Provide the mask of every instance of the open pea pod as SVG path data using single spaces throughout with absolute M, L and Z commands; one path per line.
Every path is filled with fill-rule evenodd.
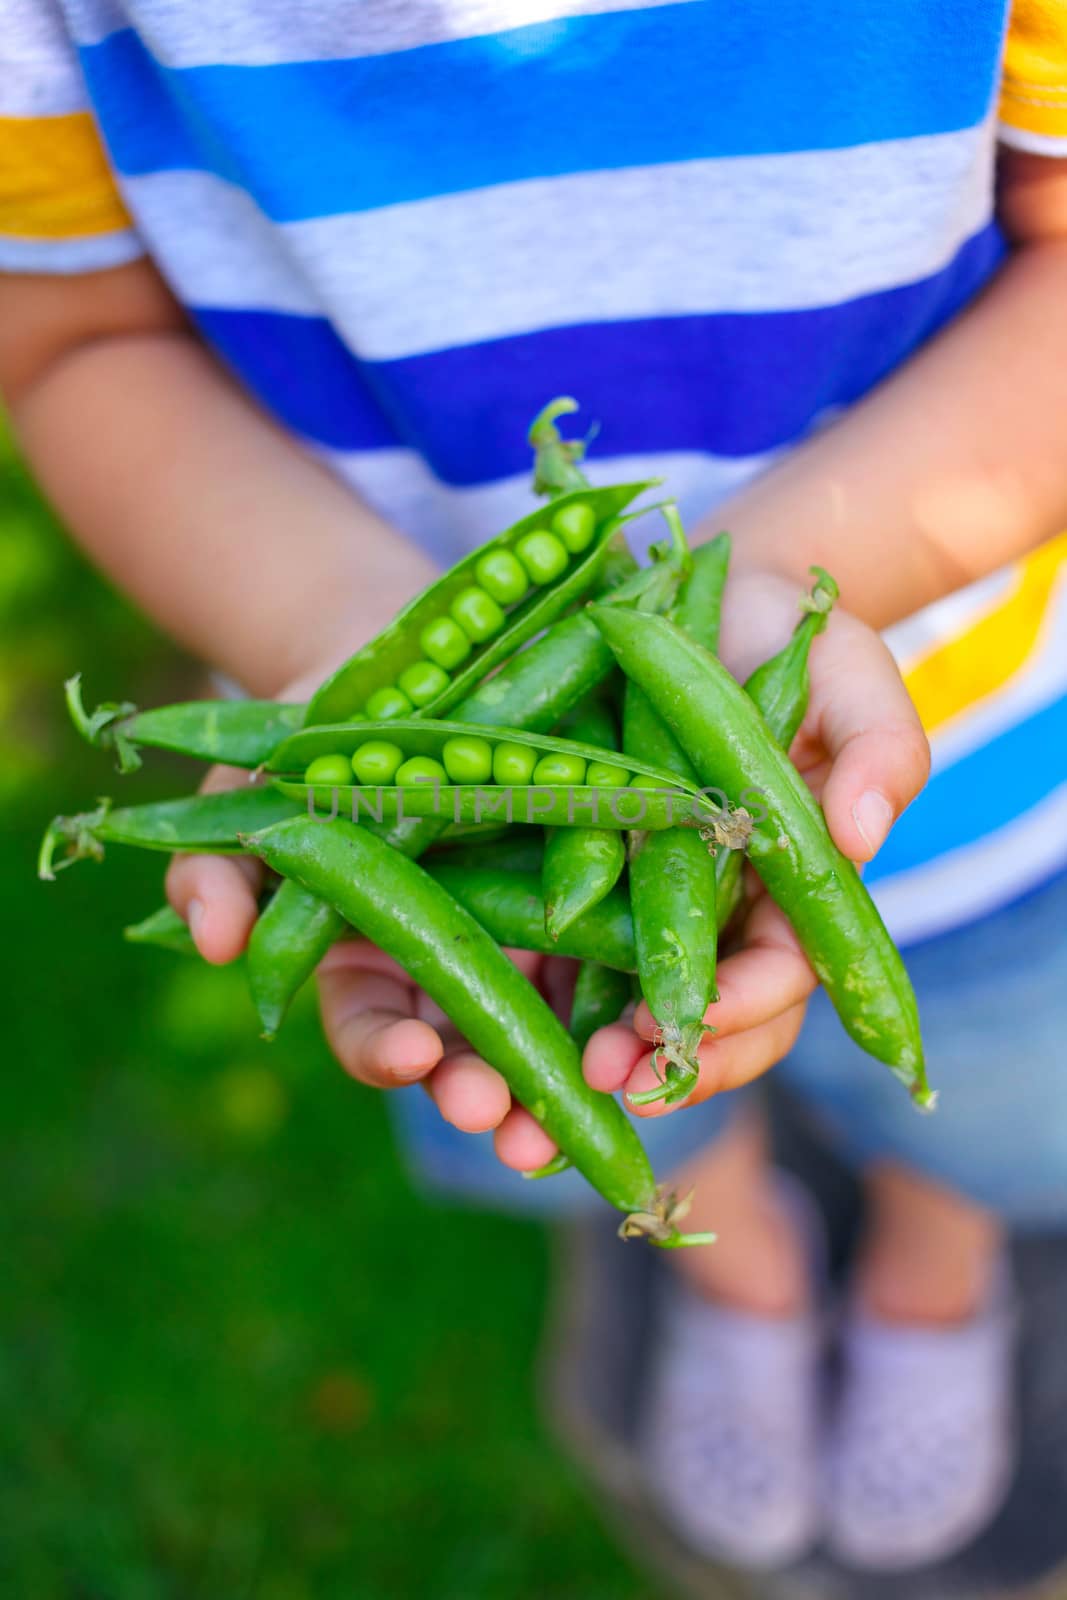
M 382 824 L 430 818 L 452 823 L 477 823 L 489 821 L 544 827 L 661 831 L 674 828 L 707 829 L 711 838 L 721 815 L 700 799 L 682 791 L 634 787 L 462 785 L 423 783 L 398 787 L 348 785 L 324 787 L 280 778 L 274 781 L 280 793 L 292 799 L 303 799 L 307 810 L 324 823 L 339 817 L 352 821 Z
M 355 820 L 392 821 L 399 817 L 439 817 L 453 824 L 496 820 L 567 827 L 640 828 L 655 830 L 678 826 L 709 830 L 720 843 L 736 834 L 737 822 L 694 783 L 682 781 L 666 769 L 592 745 L 507 727 L 485 728 L 444 721 L 412 718 L 308 728 L 288 738 L 273 755 L 267 768 L 282 793 Z M 371 777 L 367 762 L 378 769 Z M 346 783 L 346 768 L 354 774 Z
M 576 489 L 535 510 L 468 555 L 409 603 L 381 633 L 359 650 L 319 687 L 308 705 L 305 722 L 308 727 L 361 715 L 370 697 L 383 689 L 397 689 L 401 677 L 410 668 L 436 666 L 440 673 L 424 672 L 427 690 L 439 681 L 440 687 L 417 706 L 429 716 L 443 716 L 499 664 L 593 590 L 618 528 L 617 518 L 652 482 Z M 521 542 L 534 533 L 554 533 L 569 559 L 560 574 L 542 585 L 527 577 L 525 594 L 510 605 L 483 590 L 478 569 L 488 555 L 505 553 L 515 557 Z M 486 640 L 467 640 L 468 653 L 451 668 L 449 653 L 427 663 L 423 637 L 427 626 L 452 619 L 452 608 L 470 590 L 477 590 L 500 612 L 498 625 Z M 591 532 L 584 548 L 572 549 L 584 536 L 581 511 Z

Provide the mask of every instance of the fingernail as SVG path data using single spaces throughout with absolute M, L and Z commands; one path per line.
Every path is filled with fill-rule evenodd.
M 861 836 L 873 855 L 885 841 L 893 821 L 892 808 L 884 795 L 877 791 L 869 790 L 863 793 L 852 808 L 852 817 Z
M 194 940 L 197 941 L 203 922 L 205 911 L 204 904 L 198 899 L 193 898 L 187 908 L 187 923 Z

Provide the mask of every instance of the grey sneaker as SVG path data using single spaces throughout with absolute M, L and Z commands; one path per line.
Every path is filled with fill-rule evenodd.
M 791 1319 L 766 1319 L 701 1299 L 672 1277 L 663 1311 L 641 1434 L 641 1451 L 649 1487 L 664 1515 L 689 1546 L 704 1555 L 752 1570 L 784 1567 L 807 1552 L 817 1535 L 820 1521 L 818 1447 L 820 1396 L 821 1318 L 811 1311 Z M 812 1201 L 795 1183 L 782 1177 L 782 1201 L 810 1243 L 819 1276 L 825 1277 L 821 1224 Z
M 887 1324 L 853 1310 L 843 1332 L 843 1386 L 825 1462 L 825 1517 L 830 1545 L 837 1558 L 854 1567 L 883 1571 L 905 1570 L 943 1560 L 965 1546 L 990 1521 L 1005 1497 L 1015 1468 L 1014 1361 L 1016 1322 L 1006 1263 L 997 1271 L 987 1304 L 975 1318 L 961 1327 L 934 1329 Z

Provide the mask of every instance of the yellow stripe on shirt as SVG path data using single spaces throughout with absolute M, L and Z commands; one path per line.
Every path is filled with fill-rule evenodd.
M 1019 130 L 1050 137 L 1067 137 L 1067 0 L 1014 0 L 1004 56 L 1000 112 L 1002 121 Z
M 928 734 L 932 734 L 981 701 L 1001 689 L 1024 668 L 1038 646 L 1058 579 L 1067 575 L 1067 532 L 1040 547 L 1017 567 L 1018 579 L 1002 602 L 962 634 L 930 651 L 904 673 L 905 682 Z
M 86 111 L 64 115 L 38 118 L 0 117 L 0 233 L 16 238 L 69 239 L 122 230 L 131 222 L 119 195 L 92 118 Z

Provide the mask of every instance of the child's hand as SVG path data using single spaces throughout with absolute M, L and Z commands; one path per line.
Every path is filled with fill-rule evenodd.
M 846 855 L 859 863 L 873 858 L 896 818 L 921 789 L 929 774 L 929 746 L 890 652 L 872 629 L 838 609 L 811 651 L 811 708 L 792 749 L 793 759 L 821 801 L 833 839 Z M 683 1105 L 695 1105 L 712 1094 L 750 1081 L 783 1057 L 794 1043 L 816 980 L 787 921 L 751 877 L 756 896 L 744 926 L 741 948 L 721 960 L 718 971 L 719 1000 L 706 1014 L 713 1029 L 700 1048 L 701 1079 Z M 722 639 L 723 658 L 740 681 L 781 646 L 796 618 L 797 587 L 775 575 L 741 571 L 728 583 Z M 587 1080 L 600 1090 L 639 1092 L 655 1085 L 650 1046 L 656 1029 L 646 1006 L 639 1007 L 632 1027 L 621 1023 L 599 1030 L 587 1047 L 584 1063 Z M 635 1114 L 655 1117 L 676 1108 L 655 1101 Z
M 445 1018 L 390 959 L 363 940 L 336 945 L 318 970 L 325 1036 L 345 1070 L 368 1085 L 385 1088 L 423 1083 L 446 1120 L 466 1132 L 494 1131 L 497 1154 L 507 1166 L 531 1170 L 551 1158 L 555 1148 L 534 1120 L 513 1102 L 502 1077 L 470 1050 Z M 823 803 L 832 834 L 844 853 L 861 862 L 874 855 L 892 823 L 923 785 L 930 765 L 927 742 L 892 659 L 877 633 L 838 610 L 811 653 L 811 707 L 792 754 Z M 716 1031 L 701 1048 L 702 1077 L 687 1106 L 756 1077 L 784 1056 L 795 1039 L 816 980 L 783 915 L 760 893 L 746 919 L 742 947 L 719 964 L 719 1000 L 708 1015 Z M 232 857 L 176 857 L 167 876 L 168 898 L 188 922 L 203 957 L 214 962 L 232 961 L 243 949 L 255 919 L 259 866 Z M 723 656 L 741 679 L 786 639 L 796 617 L 797 587 L 775 576 L 741 573 L 730 582 L 724 619 Z M 620 1023 L 598 1031 L 585 1051 L 587 1081 L 605 1092 L 651 1088 L 653 1020 L 641 1006 L 632 1025 Z M 514 951 L 512 957 L 545 994 L 562 1005 L 568 986 L 562 961 Z M 244 774 L 216 768 L 205 787 L 221 788 L 247 780 Z M 300 699 L 309 685 L 294 685 L 282 698 Z M 661 1115 L 668 1109 L 656 1103 L 638 1114 Z
M 401 968 L 366 941 L 353 939 L 336 945 L 319 967 L 318 979 L 323 1025 L 327 1040 L 346 1072 L 372 1087 L 391 1088 L 423 1083 L 445 1120 L 465 1132 L 495 1131 L 496 1152 L 507 1166 L 534 1169 L 552 1156 L 554 1148 L 535 1121 L 513 1103 L 503 1078 L 469 1049 L 441 1011 L 413 985 Z M 166 889 L 171 905 L 186 920 L 203 959 L 224 965 L 243 953 L 256 918 L 263 868 L 252 860 L 206 854 L 175 856 L 166 875 Z M 561 1013 L 568 1009 L 574 964 L 525 952 L 512 952 L 513 959 Z M 209 773 L 202 791 L 215 792 L 248 783 L 246 771 L 218 766 Z M 278 698 L 289 701 L 304 700 L 329 668 L 287 687 Z

